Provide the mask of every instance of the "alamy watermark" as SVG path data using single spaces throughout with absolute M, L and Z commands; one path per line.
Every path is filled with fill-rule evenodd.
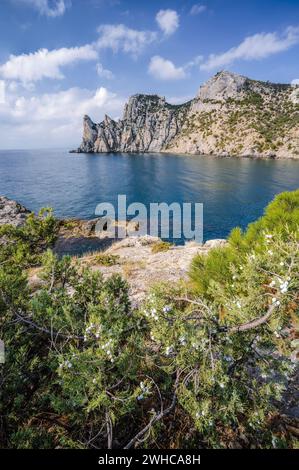
M 95 231 L 97 236 L 101 238 L 116 238 L 120 239 L 130 236 L 143 236 L 148 235 L 165 239 L 194 240 L 201 244 L 203 240 L 203 203 L 181 203 L 175 202 L 168 204 L 164 202 L 156 203 L 150 203 L 148 207 L 144 204 L 139 202 L 135 202 L 128 205 L 126 195 L 118 195 L 116 208 L 112 203 L 104 202 L 97 205 L 95 215 L 100 218 L 96 225 Z

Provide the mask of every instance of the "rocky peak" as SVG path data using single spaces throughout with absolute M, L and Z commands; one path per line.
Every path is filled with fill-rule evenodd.
M 224 101 L 230 98 L 236 98 L 242 89 L 243 91 L 245 85 L 248 80 L 246 77 L 230 72 L 226 71 L 221 71 L 211 78 L 205 84 L 200 87 L 198 94 L 198 98 L 203 101 L 207 100 Z
M 123 120 L 134 121 L 136 118 L 141 113 L 145 115 L 148 112 L 153 112 L 158 109 L 165 106 L 165 98 L 157 95 L 136 94 L 129 98 L 128 102 L 125 106 Z

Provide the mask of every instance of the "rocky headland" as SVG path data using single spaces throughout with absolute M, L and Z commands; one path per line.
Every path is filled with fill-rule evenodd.
M 221 71 L 201 86 L 196 97 L 187 103 L 176 105 L 168 104 L 164 98 L 156 95 L 137 94 L 131 97 L 125 107 L 122 119 L 115 121 L 106 115 L 101 124 L 94 123 L 89 116 L 84 116 L 83 129 L 83 139 L 79 148 L 72 152 L 85 153 L 122 152 L 143 153 L 152 152 L 234 156 L 266 157 L 279 158 L 299 158 L 299 86 L 295 86 L 258 81 L 226 71 Z

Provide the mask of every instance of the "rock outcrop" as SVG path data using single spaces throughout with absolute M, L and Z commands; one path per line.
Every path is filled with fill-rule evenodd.
M 223 71 L 214 76 L 203 85 L 194 99 L 181 105 L 171 105 L 163 98 L 156 95 L 144 95 L 138 94 L 131 97 L 125 107 L 123 119 L 116 121 L 107 116 L 100 124 L 95 124 L 88 116 L 84 117 L 83 143 L 75 152 L 83 153 L 122 152 L 157 152 L 203 154 L 290 158 L 299 158 L 299 86 L 283 85 L 252 80 L 239 75 Z
M 9 225 L 20 226 L 24 224 L 28 215 L 31 213 L 23 206 L 17 202 L 9 199 L 3 196 L 0 196 L 0 225 Z
M 78 150 L 80 152 L 93 152 L 97 153 L 106 152 L 159 152 L 169 144 L 179 132 L 183 124 L 185 118 L 190 108 L 191 102 L 180 106 L 174 106 L 166 103 L 165 99 L 154 95 L 135 95 L 129 99 L 125 107 L 123 119 L 116 122 L 106 115 L 103 121 L 99 124 L 94 124 L 88 116 L 84 116 L 83 142 Z

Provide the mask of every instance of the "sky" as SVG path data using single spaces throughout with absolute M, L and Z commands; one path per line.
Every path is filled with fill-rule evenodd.
M 284 83 L 299 83 L 299 0 L 175 0 L 171 1 L 111 0 L 0 0 L 0 149 L 51 148 L 76 148 L 81 142 L 83 114 L 88 114 L 96 122 L 100 122 L 106 113 L 115 119 L 121 118 L 124 104 L 130 95 L 138 93 L 160 94 L 172 103 L 181 103 L 195 96 L 201 84 L 220 70 L 229 70 L 254 79 Z

